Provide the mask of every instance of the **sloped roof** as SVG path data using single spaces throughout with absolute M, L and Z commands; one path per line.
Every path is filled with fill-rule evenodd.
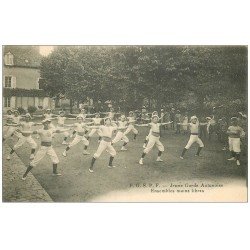
M 5 56 L 8 52 L 9 53 L 13 54 L 14 58 L 14 66 L 23 67 L 36 68 L 40 67 L 40 64 L 42 56 L 40 55 L 39 50 L 39 46 L 27 46 L 5 45 L 3 51 L 4 49 L 4 54 Z

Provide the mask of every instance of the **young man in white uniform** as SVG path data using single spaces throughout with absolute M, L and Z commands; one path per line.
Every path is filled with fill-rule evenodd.
M 35 134 L 39 134 L 39 135 L 41 139 L 41 146 L 34 158 L 30 163 L 27 169 L 22 178 L 24 180 L 26 179 L 27 175 L 31 170 L 34 167 L 43 159 L 45 155 L 49 156 L 53 164 L 53 175 L 55 176 L 62 175 L 57 172 L 57 165 L 59 162 L 59 160 L 52 146 L 52 143 L 53 133 L 59 133 L 64 131 L 58 130 L 54 130 L 50 128 L 50 126 L 51 120 L 47 119 L 46 119 L 42 121 L 43 127 L 44 125 L 43 129 L 36 131 L 32 132 Z
M 22 147 L 25 142 L 26 142 L 30 145 L 31 149 L 31 152 L 30 159 L 32 159 L 34 158 L 34 154 L 37 147 L 37 145 L 33 138 L 30 136 L 33 134 L 32 127 L 38 125 L 42 124 L 40 123 L 35 123 L 30 121 L 31 119 L 30 113 L 29 115 L 28 112 L 25 116 L 25 121 L 21 122 L 18 124 L 10 124 L 10 126 L 19 127 L 21 127 L 19 131 L 21 132 L 21 136 L 20 136 L 18 141 L 11 151 L 10 150 L 10 154 L 7 156 L 7 160 L 11 160 L 11 156 L 18 148 Z
M 18 137 L 19 139 L 21 136 L 22 135 L 18 132 L 17 131 L 17 127 L 15 126 L 10 126 L 12 123 L 12 125 L 16 125 L 20 123 L 20 120 L 23 118 L 18 114 L 20 113 L 16 110 L 12 112 L 15 114 L 13 115 L 11 115 L 9 111 L 8 114 L 7 119 L 7 123 L 6 125 L 8 128 L 4 136 L 3 137 L 3 142 L 10 137 L 14 135 Z
M 128 137 L 124 134 L 124 132 L 128 126 L 128 121 L 127 123 L 126 118 L 123 114 L 121 117 L 121 118 L 122 119 L 117 122 L 117 123 L 119 131 L 117 133 L 115 137 L 112 141 L 112 144 L 114 144 L 122 140 L 124 141 L 123 145 L 121 149 L 121 151 L 125 151 L 128 149 L 125 146 L 127 145 L 129 141 Z
M 92 123 L 93 121 L 94 126 L 100 126 L 103 119 L 104 118 L 100 118 L 100 114 L 98 113 L 96 113 L 94 118 L 91 119 Z M 90 131 L 90 132 L 86 138 L 87 138 L 88 141 L 97 131 L 98 133 L 98 129 L 94 128 Z M 101 136 L 99 136 L 98 141 L 99 143 L 101 139 Z
M 236 117 L 232 117 L 231 119 L 232 125 L 228 127 L 227 133 L 229 137 L 228 136 L 229 144 L 229 148 L 232 157 L 227 160 L 231 161 L 235 161 L 236 159 L 237 166 L 240 166 L 240 162 L 241 142 L 240 138 L 242 138 L 245 136 L 245 132 L 243 130 L 238 124 L 238 120 Z
M 73 120 L 76 118 L 69 118 L 65 117 L 65 113 L 64 111 L 60 111 L 59 114 L 60 115 L 56 117 L 57 121 L 57 128 L 55 129 L 59 130 L 63 129 L 65 125 L 65 121 L 68 119 L 69 120 Z M 68 143 L 66 142 L 68 137 L 69 137 L 69 133 L 70 132 L 67 131 L 63 132 L 64 138 L 64 139 L 62 143 L 63 145 L 67 145 Z
M 162 154 L 163 151 L 164 153 L 164 147 L 162 143 L 160 141 L 160 126 L 166 125 L 171 123 L 172 122 L 166 123 L 159 123 L 160 118 L 156 115 L 153 115 L 152 118 L 152 122 L 148 124 L 144 124 L 138 125 L 136 126 L 144 127 L 149 126 L 150 128 L 150 132 L 148 136 L 148 142 L 146 148 L 145 148 L 139 161 L 139 165 L 143 165 L 143 161 L 146 155 L 147 154 L 151 151 L 155 144 L 158 149 L 158 156 L 156 161 L 158 162 L 162 162 L 163 160 L 160 158 Z
M 84 145 L 84 149 L 83 153 L 84 155 L 88 155 L 91 153 L 87 152 L 87 149 L 89 145 L 89 141 L 84 136 L 87 129 L 87 124 L 83 123 L 83 118 L 80 116 L 79 116 L 75 119 L 77 119 L 77 122 L 71 125 L 66 125 L 64 126 L 71 127 L 73 126 L 75 131 L 76 131 L 76 135 L 73 141 L 70 143 L 69 144 L 65 150 L 62 155 L 65 157 L 67 156 L 67 150 L 68 152 L 70 148 L 76 145 L 80 142 L 82 141 Z
M 131 111 L 130 110 L 129 115 L 127 118 L 128 122 L 128 127 L 124 133 L 125 136 L 130 133 L 131 130 L 134 134 L 134 140 L 135 140 L 138 134 L 138 130 L 134 127 L 134 125 L 136 121 L 134 113 Z
M 143 148 L 145 149 L 147 145 L 149 138 L 149 137 L 151 133 L 151 128 L 149 132 L 149 133 L 146 137 L 144 141 Z M 157 116 L 158 118 L 158 112 L 157 111 L 153 111 L 151 116 L 151 120 L 153 116 Z M 165 115 L 161 115 L 161 118 L 160 116 L 159 121 L 163 121 L 162 120 L 164 116 Z M 169 124 L 171 124 L 171 122 L 166 123 Z
M 97 126 L 90 126 L 93 128 L 98 128 L 99 130 L 99 132 L 102 137 L 102 139 L 99 145 L 97 150 L 93 156 L 89 170 L 90 173 L 93 173 L 94 171 L 93 169 L 95 161 L 99 158 L 103 151 L 106 150 L 110 155 L 110 157 L 108 166 L 109 168 L 113 168 L 116 166 L 113 166 L 113 160 L 116 154 L 116 152 L 111 143 L 112 139 L 113 132 L 117 130 L 119 128 L 114 124 L 112 124 L 112 122 L 110 118 L 108 117 L 109 118 L 105 118 L 105 125 Z
M 203 142 L 202 141 L 199 137 L 199 125 L 198 118 L 196 116 L 192 116 L 190 119 L 191 122 L 188 125 L 191 133 L 190 138 L 187 144 L 184 148 L 180 157 L 182 159 L 184 159 L 184 155 L 187 150 L 191 147 L 194 142 L 198 143 L 199 147 L 195 156 L 199 156 L 200 152 L 204 146 Z M 181 125 L 184 125 L 182 124 L 178 123 Z
M 87 114 L 86 111 L 87 113 L 86 108 L 85 110 L 84 108 L 80 110 L 80 113 L 75 117 L 77 118 L 78 117 L 82 117 L 83 123 L 87 117 L 90 116 L 94 116 L 91 114 Z M 71 133 L 70 138 L 74 137 L 77 132 L 75 129 L 72 134 Z M 87 128 L 85 131 L 85 134 L 89 133 L 88 132 Z

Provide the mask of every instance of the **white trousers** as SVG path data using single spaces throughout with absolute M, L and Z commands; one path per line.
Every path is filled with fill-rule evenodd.
M 17 127 L 11 126 L 10 125 L 7 129 L 8 130 L 4 133 L 5 135 L 3 136 L 5 140 L 6 139 L 8 138 L 13 134 L 19 138 L 22 137 L 22 134 L 16 131 L 17 129 Z
M 145 149 L 144 148 L 144 153 L 146 153 L 146 154 L 150 152 L 148 151 L 151 151 L 155 144 L 156 146 L 157 147 L 159 151 L 163 152 L 164 151 L 164 147 L 163 145 L 160 141 L 160 137 L 157 137 L 153 135 L 149 135 L 148 138 L 148 143 Z
M 37 145 L 33 138 L 30 136 L 24 137 L 26 136 L 21 136 L 16 144 L 13 148 L 15 150 L 19 148 L 26 142 L 29 144 L 32 149 L 36 149 L 37 147 Z
M 241 143 L 240 138 L 230 138 L 229 136 L 229 149 L 230 151 L 234 151 L 235 153 L 239 153 L 241 152 L 241 148 L 240 147 Z
M 138 130 L 136 129 L 135 128 L 133 124 L 129 124 L 128 127 L 124 133 L 124 135 L 127 135 L 131 130 L 134 134 L 138 134 Z
M 68 131 L 64 131 L 63 134 L 64 137 L 68 137 L 69 136 L 69 132 Z M 61 130 L 59 131 L 63 130 L 63 127 L 58 126 L 56 129 L 57 130 Z
M 90 145 L 89 144 L 89 142 L 84 136 L 76 135 L 72 142 L 67 146 L 70 147 L 70 148 L 76 145 L 80 142 L 83 141 L 83 144 L 86 146 Z
M 114 157 L 116 155 L 116 151 L 115 150 L 111 144 L 111 142 L 107 142 L 103 140 L 101 140 L 101 141 L 95 154 L 94 153 L 94 158 L 97 158 L 95 159 L 99 158 L 103 151 L 106 150 L 110 155 Z
M 59 162 L 59 160 L 56 153 L 52 147 L 52 146 L 47 147 L 45 146 L 41 146 L 41 147 L 37 152 L 34 158 L 30 163 L 30 166 L 34 167 L 43 159 L 45 155 L 48 155 L 50 158 L 53 164 L 58 164 Z
M 184 147 L 187 149 L 188 149 L 192 146 L 193 142 L 194 144 L 195 142 L 199 144 L 199 147 L 204 147 L 204 145 L 200 138 L 199 139 L 198 135 L 190 135 L 190 138 L 186 146 Z
M 112 143 L 116 143 L 120 141 L 121 140 L 122 140 L 126 143 L 130 142 L 129 141 L 128 137 L 122 132 L 120 131 L 118 131 L 115 137 L 112 141 L 114 142 Z

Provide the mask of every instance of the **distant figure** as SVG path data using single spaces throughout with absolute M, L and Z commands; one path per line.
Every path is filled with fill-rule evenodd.
M 227 121 L 225 117 L 222 117 L 222 118 L 218 120 L 218 137 L 219 141 L 223 144 L 223 146 L 222 150 L 224 151 L 226 150 L 227 142 L 227 128 L 228 126 Z
M 183 130 L 183 133 L 186 134 L 187 134 L 188 130 L 188 116 L 186 112 L 185 115 L 184 115 L 182 123 L 183 123 L 183 128 L 182 126 Z
M 206 138 L 208 133 L 207 130 L 207 121 L 205 117 L 201 117 L 200 122 L 200 129 L 199 134 L 200 138 L 204 138 L 204 139 Z
M 170 113 L 171 112 L 167 111 L 165 113 L 165 122 L 168 123 L 171 121 L 170 117 Z M 170 129 L 171 128 L 171 124 L 167 124 L 166 126 L 165 124 L 166 129 Z
M 180 110 L 177 110 L 176 114 L 175 115 L 176 129 L 176 134 L 180 134 L 181 133 L 180 129 L 181 125 L 180 126 L 181 120 L 181 115 Z
M 170 120 L 172 123 L 171 122 L 171 127 L 174 131 L 175 127 L 175 110 L 173 107 L 170 112 Z

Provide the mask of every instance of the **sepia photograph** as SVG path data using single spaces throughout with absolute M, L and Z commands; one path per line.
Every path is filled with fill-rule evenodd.
M 241 45 L 237 46 L 151 45 L 109 45 L 52 45 L 48 46 L 28 45 L 3 45 L 2 50 L 2 104 L 2 202 L 186 202 L 247 202 L 248 180 L 248 163 L 247 159 L 248 143 L 248 100 L 247 96 L 248 66 L 248 47 Z

